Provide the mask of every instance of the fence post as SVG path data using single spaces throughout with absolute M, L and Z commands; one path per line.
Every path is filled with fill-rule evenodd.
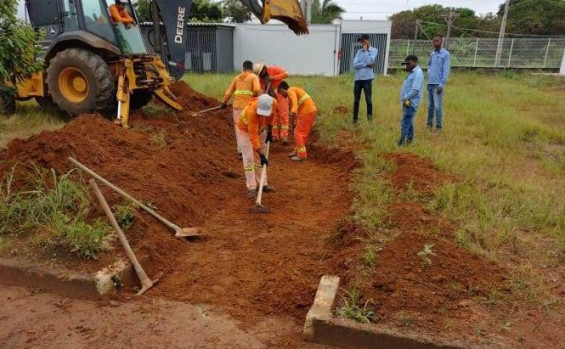
M 551 38 L 549 38 L 548 41 L 548 43 L 545 55 L 543 68 L 547 67 L 546 66 L 549 50 L 551 42 Z
M 408 40 L 407 43 L 408 43 L 407 48 L 407 57 L 410 53 L 410 40 Z
M 513 49 L 515 38 L 513 38 L 511 42 L 511 46 L 510 49 L 508 62 L 507 67 L 510 68 L 511 61 L 513 50 Z
M 474 58 L 474 62 L 473 66 L 476 67 L 477 59 L 478 50 L 479 44 L 479 38 L 476 39 L 476 44 Z

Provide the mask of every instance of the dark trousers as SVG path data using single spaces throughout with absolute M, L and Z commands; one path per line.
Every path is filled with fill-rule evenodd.
M 372 80 L 356 80 L 354 86 L 354 101 L 353 118 L 353 122 L 357 122 L 358 118 L 359 111 L 359 107 L 362 89 L 364 93 L 367 106 L 367 117 L 370 122 L 372 119 L 372 114 L 373 110 L 372 105 Z
M 401 135 L 397 145 L 401 146 L 411 144 L 414 138 L 414 120 L 417 112 L 415 108 L 411 106 L 409 107 L 404 107 L 404 105 L 402 109 L 401 130 Z

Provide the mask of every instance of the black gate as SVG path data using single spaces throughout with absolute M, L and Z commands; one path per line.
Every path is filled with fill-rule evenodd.
M 341 47 L 340 74 L 352 71 L 353 69 L 353 62 L 356 52 L 362 47 L 356 40 L 364 33 L 359 33 L 357 34 L 342 34 Z M 387 34 L 369 34 L 371 45 L 378 49 L 378 55 L 376 60 L 375 73 L 380 74 L 384 74 L 385 61 L 387 45 Z

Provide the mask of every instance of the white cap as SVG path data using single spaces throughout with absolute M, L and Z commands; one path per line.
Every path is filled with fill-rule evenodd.
M 273 101 L 274 99 L 270 96 L 266 94 L 261 94 L 263 95 L 259 96 L 258 103 L 257 114 L 261 116 L 267 116 L 271 115 L 273 105 Z
M 254 64 L 253 69 L 254 74 L 259 75 L 260 73 L 263 69 L 265 65 L 266 64 L 262 61 L 261 61 Z

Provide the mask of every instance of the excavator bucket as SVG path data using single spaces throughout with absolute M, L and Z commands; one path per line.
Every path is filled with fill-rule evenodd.
M 304 34 L 308 34 L 308 28 L 305 20 L 298 0 L 262 0 L 262 7 L 259 0 L 240 0 L 263 24 L 268 22 L 271 19 L 275 19 L 281 21 L 287 25 L 292 31 L 298 35 Z

